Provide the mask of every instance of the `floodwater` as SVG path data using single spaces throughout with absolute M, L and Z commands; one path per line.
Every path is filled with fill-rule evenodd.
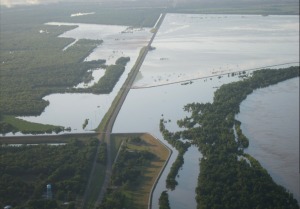
M 101 59 L 105 59 L 107 65 L 115 64 L 115 61 L 120 57 L 128 56 L 130 57 L 138 51 L 149 41 L 152 35 L 149 28 L 134 28 L 126 26 L 110 25 L 86 24 L 76 23 L 51 22 L 47 25 L 58 25 L 56 26 L 65 25 L 77 25 L 78 27 L 72 30 L 66 32 L 58 37 L 71 38 L 77 40 L 82 39 L 99 40 L 103 40 L 103 43 L 96 48 L 85 60 L 86 61 L 96 60 Z
M 299 77 L 266 88 L 256 90 L 243 101 L 240 107 L 240 112 L 236 118 L 242 122 L 241 128 L 244 134 L 248 137 L 251 146 L 245 151 L 257 159 L 268 171 L 276 182 L 286 187 L 293 194 L 300 204 L 299 181 L 299 132 Z
M 73 87 L 76 88 L 87 88 L 92 86 L 98 82 L 100 78 L 104 76 L 105 72 L 105 69 L 100 68 L 96 68 L 98 69 L 90 70 L 87 72 L 92 71 L 92 80 L 86 83 L 84 82 L 80 83 Z
M 213 75 L 222 74 L 262 67 L 294 62 L 299 62 L 299 21 L 298 16 L 269 16 L 265 17 L 258 15 L 208 15 L 186 14 L 167 14 L 152 45 L 157 49 L 150 51 L 141 69 L 141 79 L 134 83 L 135 87 L 145 87 L 158 85 Z
M 197 80 L 188 85 L 174 84 L 152 88 L 138 89 L 132 89 L 129 93 L 118 116 L 113 128 L 113 133 L 147 132 L 162 140 L 163 143 L 169 146 L 162 136 L 159 130 L 159 121 L 162 117 L 168 122 L 164 125 L 171 131 L 179 130 L 177 124 L 177 120 L 181 119 L 190 114 L 183 111 L 183 107 L 188 103 L 197 102 L 213 102 L 213 92 L 223 84 L 239 80 L 238 76 L 232 77 L 225 76 L 221 78 L 213 77 L 212 80 L 208 79 L 203 79 Z M 179 177 L 177 180 L 179 184 L 174 191 L 168 191 L 171 209 L 196 208 L 195 193 L 199 171 L 199 160 L 202 156 L 195 146 L 189 148 L 188 152 L 184 156 L 184 162 L 183 169 L 178 173 Z M 165 181 L 171 166 L 177 156 L 177 151 L 173 149 L 173 154 L 154 191 L 153 196 L 152 209 L 158 209 L 158 200 L 162 191 L 167 190 L 165 186 Z
M 85 60 L 88 61 L 102 59 L 106 59 L 106 64 L 114 64 L 119 57 L 130 57 L 130 61 L 127 63 L 126 68 L 112 92 L 109 94 L 96 95 L 92 94 L 52 94 L 42 98 L 51 102 L 40 116 L 18 117 L 28 121 L 46 124 L 60 125 L 66 127 L 71 127 L 73 133 L 80 132 L 88 132 L 93 130 L 99 125 L 101 121 L 128 75 L 136 60 L 142 47 L 146 46 L 152 35 L 149 28 L 129 28 L 125 26 L 99 25 L 92 24 L 66 23 L 52 22 L 46 24 L 55 25 L 76 25 L 79 27 L 64 33 L 59 37 L 73 38 L 75 41 L 81 39 L 103 40 L 103 43 L 96 48 Z M 103 76 L 105 70 L 101 69 L 93 71 L 94 80 L 86 86 L 90 86 Z M 82 126 L 86 118 L 89 119 L 88 124 L 84 130 Z M 85 84 L 81 83 L 76 86 L 77 87 L 86 88 Z M 19 132 L 14 135 L 21 135 Z
M 238 15 L 206 15 L 168 14 L 165 19 L 152 45 L 155 49 L 149 52 L 134 83 L 134 89 L 130 91 L 114 125 L 113 132 L 117 133 L 126 132 L 149 132 L 158 138 L 163 139 L 159 130 L 159 119 L 163 118 L 168 121 L 167 126 L 171 131 L 179 130 L 175 122 L 187 115 L 182 109 L 185 104 L 193 102 L 212 102 L 214 91 L 223 84 L 238 80 L 237 77 L 227 77 L 233 72 L 268 66 L 281 65 L 277 67 L 284 67 L 283 63 L 291 63 L 284 66 L 299 65 L 299 23 L 298 16 L 270 16 L 266 17 L 255 15 L 242 16 Z M 178 185 L 174 191 L 168 191 L 171 209 L 196 208 L 195 193 L 199 171 L 199 161 L 201 154 L 193 147 L 184 156 L 185 162 L 183 168 L 179 173 Z M 153 195 L 153 209 L 158 209 L 158 199 L 162 191 L 166 190 L 165 185 L 165 179 L 178 152 L 175 152 L 159 181 Z M 167 84 L 192 80 L 201 77 L 207 77 L 186 85 L 176 84 L 161 86 Z M 222 78 L 215 77 L 209 78 L 210 76 L 223 74 Z M 148 87 L 160 86 L 155 88 Z
M 223 84 L 238 80 L 237 76 L 231 77 L 232 72 L 268 66 L 280 65 L 286 63 L 299 64 L 299 21 L 298 16 L 269 16 L 265 17 L 257 15 L 205 15 L 183 14 L 168 14 L 165 19 L 152 45 L 155 49 L 149 52 L 134 84 L 135 89 L 130 90 L 113 128 L 113 133 L 142 132 L 149 132 L 158 138 L 163 139 L 159 130 L 159 119 L 163 118 L 169 121 L 165 126 L 172 131 L 180 130 L 176 124 L 177 120 L 185 117 L 187 113 L 183 112 L 183 106 L 192 102 L 212 102 L 214 91 Z M 131 61 L 111 94 L 107 95 L 77 94 L 55 94 L 44 97 L 51 102 L 40 117 L 23 117 L 24 119 L 36 122 L 54 124 L 72 128 L 72 132 L 82 132 L 82 125 L 85 119 L 90 119 L 86 130 L 90 130 L 98 125 L 127 76 L 137 57 L 140 48 L 147 43 L 151 35 L 147 31 L 127 29 L 133 32 L 126 32 L 126 28 L 117 26 L 112 29 L 112 35 L 107 35 L 107 39 L 99 37 L 99 33 L 94 30 L 95 26 L 82 28 L 78 23 L 79 27 L 65 33 L 61 37 L 71 37 L 75 40 L 80 38 L 101 39 L 105 41 L 85 60 L 106 59 L 108 63 L 116 61 L 116 55 L 121 56 L 125 55 L 131 57 Z M 174 191 L 168 191 L 171 209 L 196 208 L 195 193 L 199 171 L 199 161 L 201 154 L 195 147 L 191 147 L 184 157 L 185 161 L 183 168 L 179 173 L 178 185 Z M 161 193 L 165 189 L 165 180 L 172 163 L 176 157 L 177 153 L 175 150 L 168 164 L 159 181 L 153 195 L 153 209 L 158 209 L 158 199 Z M 206 77 L 223 74 L 220 78 L 216 77 L 194 80 L 191 84 L 183 85 L 179 83 L 153 88 L 142 88 L 196 79 L 200 77 Z M 131 35 L 136 33 L 135 42 L 131 46 Z M 140 38 L 141 33 L 146 34 Z M 130 55 L 127 50 L 132 50 Z M 272 163 L 276 162 L 274 157 Z M 281 148 L 281 144 L 276 147 Z

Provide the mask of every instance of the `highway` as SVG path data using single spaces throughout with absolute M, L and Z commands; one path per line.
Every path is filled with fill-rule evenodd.
M 142 50 L 140 55 L 137 60 L 136 63 L 128 77 L 124 83 L 120 90 L 121 94 L 120 98 L 117 104 L 114 109 L 112 114 L 108 122 L 105 126 L 105 131 L 104 129 L 105 134 L 100 133 L 99 138 L 100 139 L 104 138 L 104 139 L 107 145 L 107 160 L 106 173 L 103 185 L 99 195 L 96 202 L 95 203 L 95 207 L 99 206 L 101 203 L 104 197 L 104 195 L 109 185 L 111 177 L 112 169 L 111 148 L 110 141 L 110 137 L 114 123 L 121 108 L 130 90 L 142 64 L 147 54 L 156 35 L 158 30 L 164 19 L 166 14 L 165 13 L 160 16 L 160 18 L 152 36 L 147 46 Z M 94 172 L 94 168 L 93 166 L 92 172 Z M 89 186 L 91 183 L 93 182 L 89 182 Z

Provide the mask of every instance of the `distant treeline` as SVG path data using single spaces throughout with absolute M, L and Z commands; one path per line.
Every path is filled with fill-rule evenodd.
M 216 0 L 212 1 L 208 0 L 203 0 L 199 1 L 193 0 L 195 1 L 179 1 L 172 4 L 174 5 L 167 10 L 171 13 L 178 12 L 176 13 L 205 14 L 222 14 L 220 15 L 229 14 L 242 14 L 242 15 L 246 14 L 267 15 L 299 15 L 299 1 L 295 0 L 282 1 L 280 0 L 263 0 L 265 1 L 257 0 L 247 0 L 243 1 L 237 0 Z

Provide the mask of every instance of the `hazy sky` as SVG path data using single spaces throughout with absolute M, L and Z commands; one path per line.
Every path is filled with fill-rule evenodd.
M 1 0 L 0 3 L 2 5 L 4 5 L 8 7 L 11 7 L 15 5 L 28 4 L 38 4 L 42 2 L 43 4 L 43 2 L 47 3 L 52 2 L 56 2 L 59 0 Z
M 59 2 L 95 2 L 114 1 L 112 0 L 0 0 L 0 5 L 4 5 L 8 7 L 12 7 L 18 5 L 30 5 L 41 4 L 45 4 Z M 126 0 L 129 1 L 140 1 L 138 0 Z M 152 1 L 150 0 L 139 0 L 142 1 Z M 157 0 L 160 1 L 170 1 L 168 0 Z M 185 0 L 175 0 L 178 1 L 187 1 Z
M 75 2 L 73 1 L 80 2 L 94 2 L 98 1 L 99 2 L 104 0 L 0 0 L 0 4 L 5 6 L 10 7 L 18 5 L 30 5 L 41 4 L 45 3 L 45 4 L 49 3 L 62 2 Z

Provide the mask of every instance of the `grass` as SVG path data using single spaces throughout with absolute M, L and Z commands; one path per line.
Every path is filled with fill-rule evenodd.
M 156 139 L 152 136 L 148 134 L 126 134 L 124 135 L 114 135 L 113 140 L 117 144 L 116 148 L 120 146 L 121 141 L 138 136 L 142 139 L 142 142 L 137 144 L 131 143 L 127 143 L 126 145 L 129 149 L 134 150 L 146 150 L 154 154 L 156 157 L 151 161 L 150 166 L 144 167 L 143 174 L 139 177 L 138 181 L 137 186 L 127 188 L 124 192 L 128 196 L 135 208 L 143 209 L 147 209 L 149 200 L 153 186 L 156 182 L 156 180 L 160 173 L 169 155 L 169 150 L 162 144 Z
M 95 169 L 94 175 L 92 177 L 91 183 L 92 182 L 90 190 L 89 188 L 90 194 L 87 196 L 89 197 L 87 201 L 87 203 L 84 208 L 89 208 L 93 209 L 94 208 L 94 204 L 97 200 L 98 196 L 104 181 L 106 168 L 105 166 L 99 163 L 97 163 Z
M 140 183 L 138 187 L 131 189 L 133 190 L 129 192 L 133 195 L 134 199 L 133 199 L 136 204 L 139 208 L 148 208 L 148 204 L 149 198 L 151 194 L 151 190 L 163 166 L 169 155 L 169 153 L 168 149 L 164 146 L 157 140 L 155 138 L 148 134 L 143 134 L 141 137 L 146 144 L 146 145 L 141 146 L 146 150 L 151 152 L 156 155 L 156 160 L 152 161 L 150 166 L 146 168 L 145 169 L 144 173 L 140 180 L 141 184 Z
M 73 134 L 53 135 L 46 135 L 26 136 L 3 137 L 0 137 L 0 143 L 7 144 L 36 144 L 55 143 L 67 143 L 73 139 L 77 139 L 84 142 L 89 140 L 92 138 L 97 136 L 98 135 L 94 133 L 90 133 L 88 134 Z
M 112 134 L 111 137 L 111 159 L 114 160 L 115 160 L 116 156 L 121 145 L 123 141 L 124 141 L 130 137 L 132 135 L 130 134 Z
M 10 124 L 18 129 L 19 131 L 24 132 L 50 132 L 50 133 L 56 129 L 60 128 L 64 128 L 60 126 L 48 125 L 42 124 L 30 122 L 17 118 L 16 118 L 13 116 L 9 116 L 5 115 L 7 116 L 3 116 L 3 121 Z

